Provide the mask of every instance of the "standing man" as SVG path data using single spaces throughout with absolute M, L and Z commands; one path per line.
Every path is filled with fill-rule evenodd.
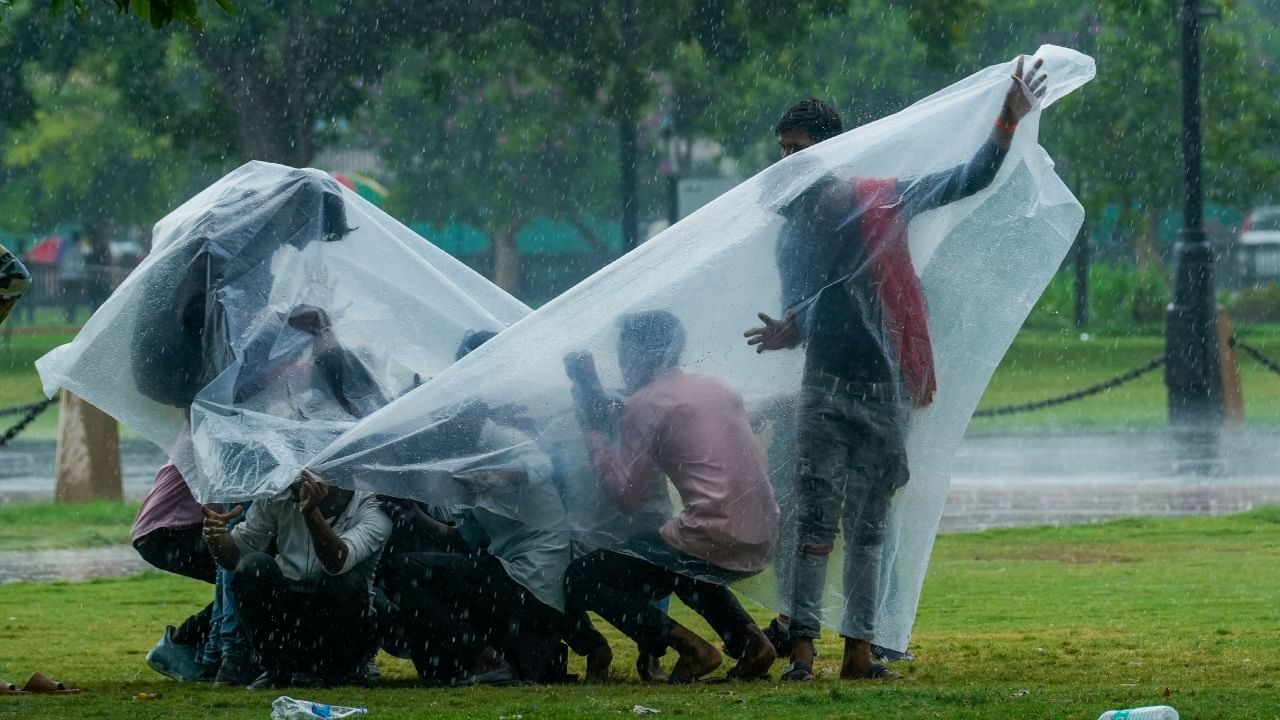
M 805 345 L 805 363 L 798 408 L 795 494 L 798 519 L 789 617 L 774 622 L 789 631 L 792 661 L 782 679 L 796 681 L 813 680 L 814 639 L 819 638 L 827 563 L 839 527 L 844 537 L 843 611 L 840 626 L 845 642 L 841 679 L 899 678 L 872 657 L 885 529 L 892 496 L 909 478 L 904 436 L 909 409 L 928 406 L 937 388 L 924 298 L 907 246 L 907 223 L 916 215 L 972 195 L 988 186 L 1000 168 L 1018 124 L 1047 86 L 1038 60 L 1025 75 L 1021 57 L 990 137 L 968 163 L 922 178 L 842 180 L 828 174 L 777 211 L 786 219 L 776 248 L 785 312 L 780 320 L 759 312 L 763 324 L 744 333 L 758 353 Z M 842 133 L 842 122 L 834 107 L 812 97 L 794 104 L 775 127 L 783 159 Z

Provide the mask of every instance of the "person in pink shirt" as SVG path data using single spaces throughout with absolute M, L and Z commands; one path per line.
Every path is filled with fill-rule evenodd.
M 682 372 L 678 364 L 686 342 L 682 323 L 668 311 L 628 314 L 620 320 L 619 359 L 629 394 L 617 420 L 617 442 L 607 434 L 609 405 L 571 370 L 587 356 L 568 357 L 591 461 L 605 492 L 624 513 L 638 511 L 664 474 L 680 495 L 684 508 L 654 532 L 632 536 L 613 548 L 596 551 L 574 561 L 567 572 L 568 602 L 573 609 L 591 609 L 636 642 L 641 651 L 660 658 L 670 646 L 680 655 L 670 675 L 673 683 L 692 681 L 715 670 L 722 662 L 719 650 L 652 604 L 672 592 L 708 622 L 724 640 L 726 653 L 739 661 L 730 675 L 744 679 L 765 677 L 776 656 L 775 650 L 726 585 L 758 573 L 770 564 L 777 537 L 779 511 L 768 478 L 763 452 L 756 442 L 740 396 L 716 377 Z
M 131 531 L 132 544 L 142 558 L 158 569 L 213 584 L 216 579 L 216 565 L 203 540 L 202 533 L 203 514 L 180 472 L 172 462 L 168 462 L 157 470 L 153 486 L 143 499 Z M 204 678 L 207 673 L 201 666 L 198 658 L 203 644 L 209 639 L 214 608 L 212 603 L 176 627 L 168 626 L 156 649 L 146 655 L 148 664 L 158 672 L 181 681 L 196 681 Z

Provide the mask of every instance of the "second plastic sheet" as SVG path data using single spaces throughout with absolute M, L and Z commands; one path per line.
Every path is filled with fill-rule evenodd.
M 1050 78 L 1047 96 L 1022 122 L 1006 155 L 993 161 L 989 145 L 993 122 L 1009 88 L 1013 61 L 988 68 L 892 116 L 839 136 L 779 162 L 582 283 L 425 384 L 365 419 L 315 459 L 311 466 L 331 482 L 456 507 L 479 508 L 542 528 L 569 528 L 581 547 L 607 547 L 677 566 L 695 574 L 710 566 L 742 579 L 734 587 L 775 609 L 788 610 L 798 530 L 825 522 L 865 535 L 862 511 L 844 487 L 857 481 L 874 487 L 858 496 L 889 504 L 885 519 L 869 531 L 883 536 L 875 641 L 891 649 L 906 649 L 927 562 L 947 493 L 953 454 L 996 365 L 1072 243 L 1084 215 L 1038 142 L 1040 111 L 1094 76 L 1090 57 L 1047 45 L 1037 52 Z M 807 345 L 759 354 L 743 338 L 762 312 L 781 319 L 790 309 L 811 334 Z M 797 424 L 826 422 L 828 403 L 843 403 L 839 416 L 860 418 L 853 426 L 820 428 L 850 445 L 844 458 L 797 456 Z M 857 559 L 837 541 L 827 577 L 825 624 L 849 633 L 843 574 L 859 572 Z M 796 484 L 835 474 L 852 479 L 830 489 L 828 508 L 798 508 Z M 681 552 L 646 552 L 655 536 Z M 532 467 L 553 482 L 527 482 Z M 989 167 L 990 177 L 973 180 L 978 166 Z

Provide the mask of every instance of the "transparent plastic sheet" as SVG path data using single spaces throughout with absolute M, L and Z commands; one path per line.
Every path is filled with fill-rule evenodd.
M 909 217 L 899 210 L 907 195 L 930 196 L 944 171 L 971 164 L 987 143 L 1014 69 L 1013 61 L 988 68 L 904 110 L 781 161 L 593 276 L 433 379 L 362 421 L 310 464 L 330 482 L 460 508 L 477 508 L 552 531 L 567 521 L 581 550 L 608 547 L 715 581 L 740 580 L 734 587 L 772 608 L 787 610 L 796 552 L 796 426 L 814 346 L 756 354 L 742 336 L 762 311 L 778 317 L 788 306 L 833 322 L 814 298 L 829 290 L 846 310 L 841 332 L 858 335 L 859 362 L 847 370 L 858 383 L 876 379 L 874 392 L 838 385 L 830 395 L 890 401 L 855 405 L 876 410 L 863 428 L 844 432 L 854 453 L 878 450 L 873 472 L 858 453 L 847 462 L 891 504 L 885 521 L 880 583 L 854 582 L 873 589 L 879 610 L 875 642 L 905 650 L 929 554 L 948 489 L 952 455 L 994 369 L 1071 244 L 1084 216 L 1037 141 L 1040 110 L 1094 77 L 1093 60 L 1071 50 L 1046 45 L 1036 52 L 1051 80 L 1046 96 L 1021 124 L 993 179 L 975 193 Z M 554 502 L 531 514 L 525 494 L 545 490 L 520 481 L 521 455 L 535 448 L 549 458 L 567 517 L 556 517 Z M 851 635 L 841 568 L 849 559 L 838 540 L 826 576 L 824 624 Z M 486 422 L 517 422 L 523 431 L 511 447 L 482 446 L 477 439 Z M 806 236 L 829 249 L 827 257 L 805 245 L 781 258 L 783 244 Z M 904 457 L 909 473 L 884 470 L 884 457 Z M 928 310 L 926 327 L 908 300 L 913 291 Z M 847 505 L 838 522 L 856 526 L 860 511 Z M 475 491 L 474 477 L 500 478 Z
M 65 387 L 168 451 L 200 502 L 235 501 L 274 496 L 295 481 L 303 464 L 355 422 L 450 365 L 467 330 L 499 331 L 528 314 L 530 309 L 320 171 L 250 161 L 209 187 L 155 224 L 152 253 L 105 302 L 71 343 L 57 348 L 36 363 L 47 395 Z

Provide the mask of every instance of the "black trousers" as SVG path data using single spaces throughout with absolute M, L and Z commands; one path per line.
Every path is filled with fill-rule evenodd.
M 274 558 L 264 553 L 247 553 L 242 556 L 231 583 L 240 620 L 250 643 L 265 669 L 276 674 L 303 672 L 315 674 L 326 680 L 340 681 L 356 674 L 361 670 L 373 646 L 370 596 L 368 582 L 350 573 L 336 576 L 324 575 L 316 589 L 303 592 L 287 582 Z
M 135 549 L 144 560 L 158 569 L 213 584 L 216 578 L 216 564 L 203 539 L 201 525 L 194 525 L 180 528 L 159 528 L 132 542 Z M 186 619 L 175 631 L 174 641 L 183 645 L 199 645 L 209 637 L 213 607 L 211 603 L 198 613 Z
M 486 554 L 465 554 L 442 552 L 408 552 L 384 558 L 382 568 L 384 588 L 394 611 L 393 620 L 381 627 L 381 634 L 393 643 L 406 648 L 423 680 L 444 682 L 464 676 L 487 646 L 501 652 L 522 680 L 538 682 L 564 681 L 567 656 L 562 639 L 583 655 L 605 641 L 583 613 L 571 625 L 564 614 L 545 604 L 516 581 L 512 580 L 498 559 Z
M 568 609 L 571 613 L 592 610 L 633 640 L 642 651 L 655 656 L 662 656 L 668 647 L 673 622 L 668 615 L 654 606 L 656 601 L 673 593 L 711 625 L 724 642 L 726 654 L 735 659 L 743 658 L 747 642 L 746 627 L 754 622 L 727 587 L 687 576 L 644 560 L 608 550 L 599 550 L 575 560 L 567 571 Z

